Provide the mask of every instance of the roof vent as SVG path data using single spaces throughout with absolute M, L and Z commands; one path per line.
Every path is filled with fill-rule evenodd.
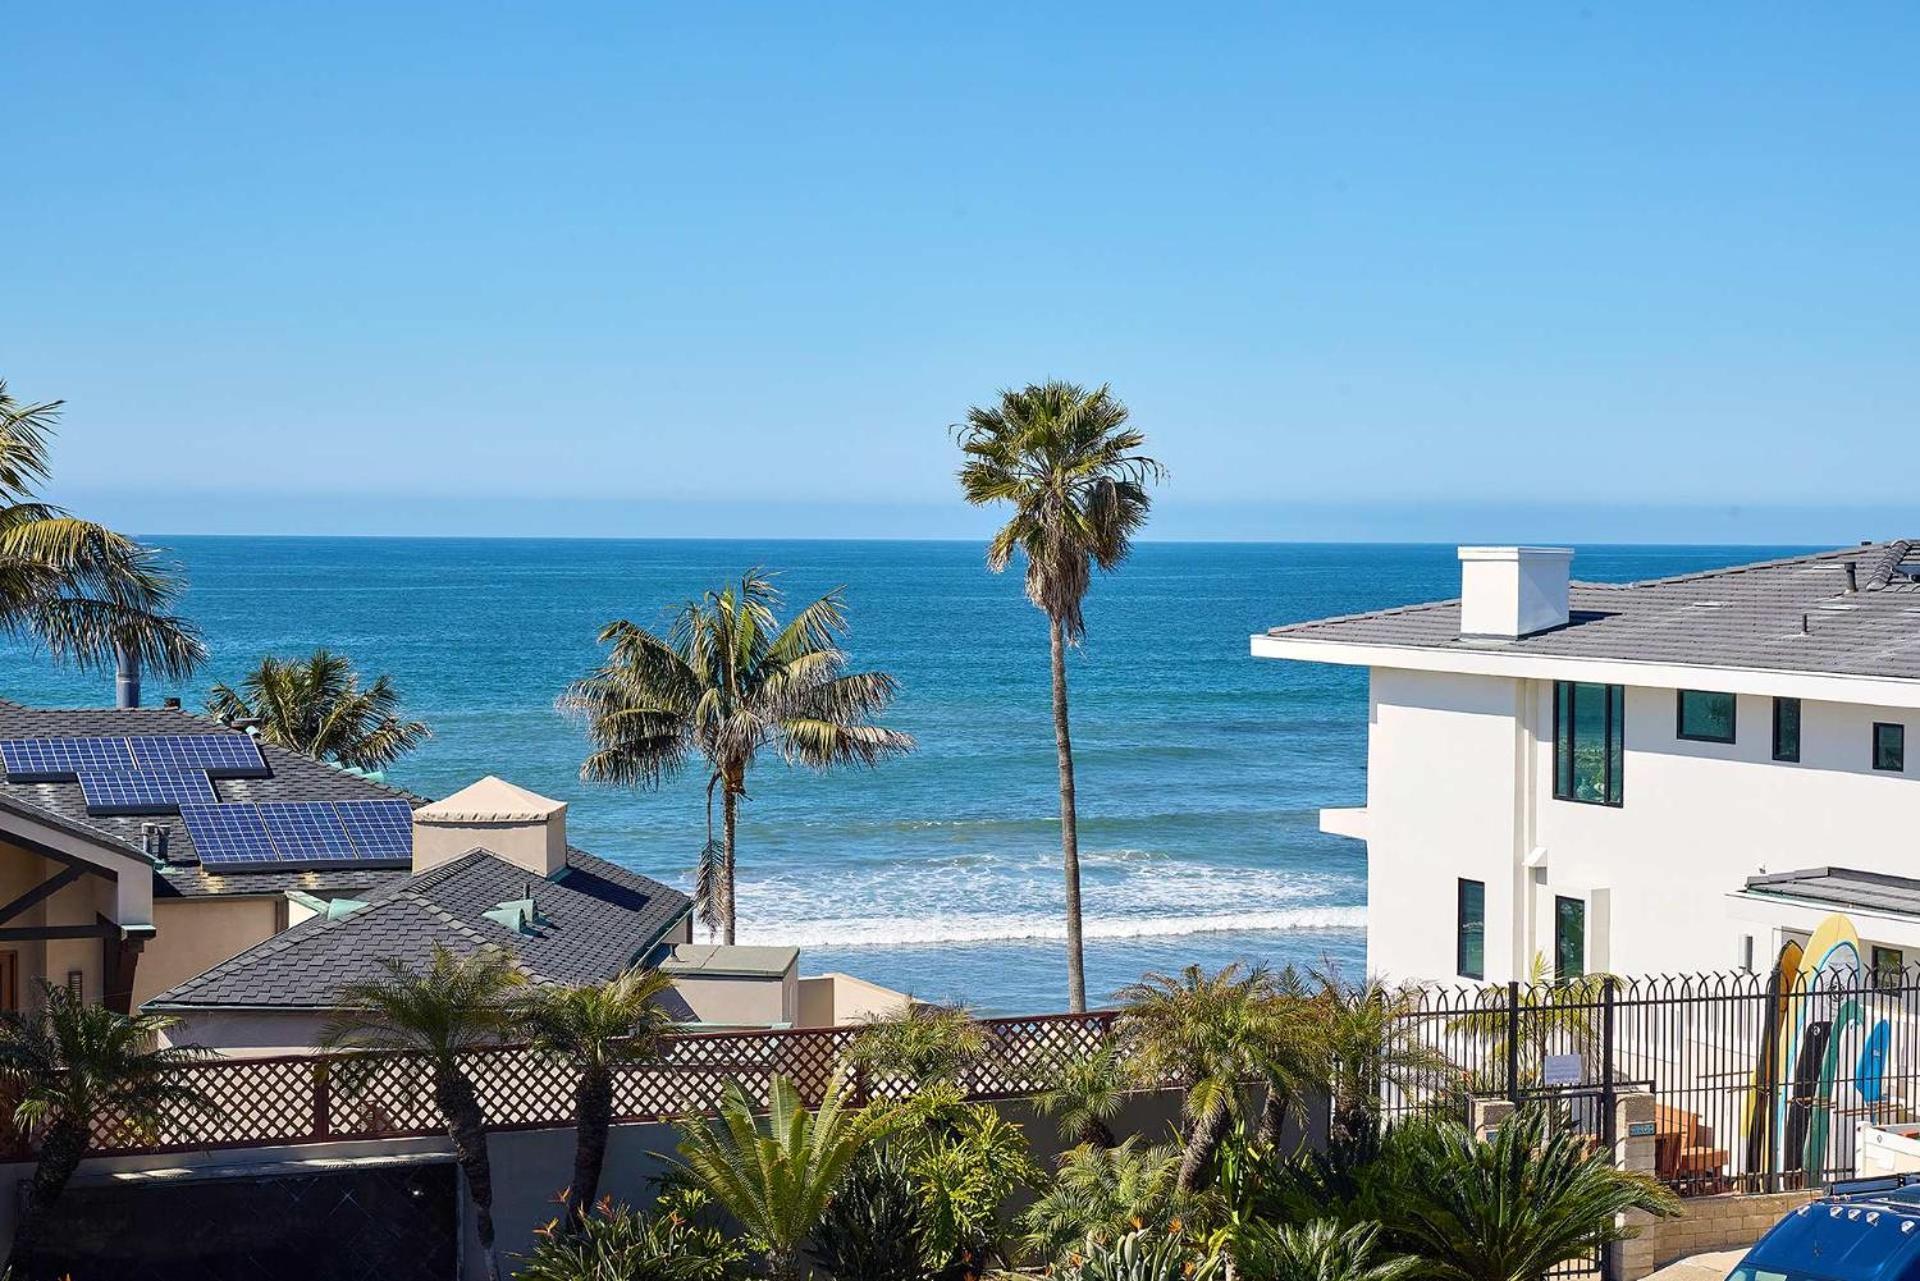
M 525 936 L 531 935 L 538 929 L 547 927 L 550 923 L 539 912 L 535 899 L 531 895 L 526 898 L 499 903 L 495 908 L 483 912 L 482 916 L 501 925 L 517 934 Z
M 1844 583 L 1844 590 L 1848 595 L 1858 592 L 1858 571 L 1857 562 L 1850 560 L 1843 563 Z
M 1569 622 L 1569 571 L 1573 550 L 1565 548 L 1509 546 L 1462 546 L 1457 550 L 1462 567 L 1460 634 L 1464 638 L 1513 640 L 1565 625 Z
M 566 805 L 490 776 L 442 800 L 413 810 L 415 875 L 480 848 L 543 879 L 566 867 Z
M 166 825 L 153 822 L 144 822 L 141 826 L 142 850 L 149 858 L 159 862 L 165 862 L 168 857 L 170 830 Z

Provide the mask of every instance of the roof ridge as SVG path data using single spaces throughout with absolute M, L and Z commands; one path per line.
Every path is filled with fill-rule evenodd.
M 1740 574 L 1838 558 L 1851 553 L 1863 554 L 1886 547 L 1886 542 L 1846 546 L 1818 552 L 1804 553 L 1792 556 L 1696 571 L 1656 578 L 1639 580 L 1617 585 L 1627 587 L 1647 587 L 1672 585 Z

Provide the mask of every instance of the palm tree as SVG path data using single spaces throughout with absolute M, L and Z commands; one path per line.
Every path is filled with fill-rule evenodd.
M 683 1129 L 679 1150 L 687 1173 L 740 1224 L 749 1240 L 766 1258 L 769 1274 L 778 1281 L 792 1281 L 800 1275 L 801 1250 L 870 1134 L 865 1120 L 841 1109 L 839 1082 L 830 1083 L 816 1112 L 807 1112 L 793 1083 L 782 1075 L 771 1081 L 769 1113 L 764 1127 L 756 1118 L 757 1105 L 737 1078 L 730 1080 L 714 1122 L 691 1121 Z
M 1048 617 L 1051 660 L 1052 708 L 1057 754 L 1066 912 L 1069 1010 L 1086 1010 L 1074 770 L 1069 724 L 1065 650 L 1086 632 L 1081 608 L 1095 567 L 1110 573 L 1125 560 L 1150 508 L 1146 483 L 1164 476 L 1162 465 L 1141 453 L 1145 436 L 1127 425 L 1128 409 L 1103 386 L 1090 392 L 1070 383 L 1051 381 L 1001 393 L 998 404 L 972 408 L 954 433 L 966 458 L 958 474 L 965 499 L 973 505 L 1010 503 L 1013 515 L 988 544 L 987 564 L 994 573 L 1005 571 L 1017 551 L 1026 558 L 1025 587 L 1029 600 Z
M 1185 967 L 1177 976 L 1149 973 L 1116 994 L 1127 1004 L 1120 1018 L 1119 1035 L 1133 1050 L 1133 1065 L 1144 1083 L 1178 1082 L 1185 1087 L 1183 1153 L 1176 1186 L 1185 1193 L 1200 1189 L 1211 1160 L 1235 1118 L 1242 1114 L 1242 1096 L 1246 1083 L 1263 1075 L 1282 1030 L 1267 972 L 1232 963 L 1210 976 L 1198 964 Z
M 1280 1226 L 1257 1220 L 1236 1227 L 1231 1247 L 1236 1276 L 1247 1281 L 1398 1281 L 1419 1270 L 1419 1260 L 1407 1256 L 1393 1257 L 1378 1251 L 1380 1226 L 1372 1223 L 1344 1226 L 1334 1220 L 1322 1218 L 1303 1225 Z
M 1678 1205 L 1671 1193 L 1643 1174 L 1615 1169 L 1606 1149 L 1590 1149 L 1585 1137 L 1574 1132 L 1551 1133 L 1545 1108 L 1528 1107 L 1504 1121 L 1491 1139 L 1482 1141 L 1457 1122 L 1418 1122 L 1394 1129 L 1384 1159 L 1391 1162 L 1395 1193 L 1384 1201 L 1387 1230 L 1397 1246 L 1423 1259 L 1422 1273 L 1446 1281 L 1538 1281 L 1561 1264 L 1586 1257 L 1633 1234 L 1617 1217 L 1632 1209 L 1659 1216 L 1677 1213 Z
M 1336 1147 L 1370 1144 L 1378 1127 L 1383 1088 L 1390 1087 L 1413 1094 L 1451 1072 L 1451 1064 L 1443 1052 L 1422 1039 L 1422 1021 L 1408 1016 L 1418 1007 L 1418 988 L 1396 987 L 1376 977 L 1356 985 L 1329 970 L 1315 973 L 1323 988 L 1311 1005 L 1318 1062 L 1313 1072 L 1330 1101 L 1329 1140 Z
M 1116 1045 L 1109 1043 L 1073 1056 L 1053 1068 L 1050 1083 L 1032 1099 L 1037 1113 L 1054 1119 L 1064 1140 L 1101 1149 L 1114 1148 L 1116 1140 L 1110 1125 L 1123 1106 L 1128 1085 L 1127 1070 Z
M 572 685 L 559 701 L 562 709 L 584 717 L 594 749 L 580 768 L 583 779 L 655 786 L 697 754 L 707 763 L 707 837 L 696 875 L 695 895 L 704 923 L 735 943 L 735 846 L 738 802 L 746 797 L 747 775 L 762 748 L 776 745 L 787 763 L 820 768 L 851 764 L 870 766 L 913 747 L 909 735 L 873 723 L 894 697 L 897 683 L 884 672 L 847 672 L 848 657 L 839 645 L 848 630 L 841 591 L 836 589 L 807 606 L 782 627 L 774 612 L 782 600 L 769 578 L 756 568 L 744 575 L 740 583 L 683 603 L 664 637 L 623 619 L 607 625 L 598 636 L 612 651 L 597 671 Z M 722 838 L 713 837 L 712 807 L 716 791 L 722 800 Z
M 207 656 L 196 628 L 170 612 L 184 585 L 152 548 L 36 499 L 34 489 L 49 476 L 49 445 L 63 401 L 24 403 L 12 396 L 0 378 L 0 630 L 33 637 L 56 658 L 93 669 L 130 659 L 171 679 L 185 679 Z
M 576 1071 L 575 1104 L 577 1137 L 574 1175 L 567 1194 L 567 1221 L 570 1229 L 582 1222 L 598 1193 L 613 1112 L 614 1070 L 618 1064 L 653 1058 L 673 1020 L 658 1001 L 672 980 L 661 972 L 633 969 L 601 985 L 542 988 L 527 1005 L 524 1017 L 534 1050 L 562 1059 Z
M 20 1132 L 40 1139 L 37 1165 L 14 1236 L 9 1266 L 24 1276 L 45 1228 L 47 1217 L 86 1153 L 96 1126 L 107 1123 L 132 1135 L 152 1135 L 187 1113 L 213 1113 L 217 1110 L 207 1095 L 178 1071 L 208 1056 L 203 1049 L 160 1045 L 159 1037 L 175 1020 L 153 1015 L 122 1015 L 43 982 L 36 1009 L 0 1014 L 0 1080 L 19 1097 L 12 1118 Z
M 517 1025 L 510 994 L 526 980 L 507 953 L 487 946 L 463 958 L 437 944 L 424 972 L 392 959 L 382 959 L 383 978 L 345 984 L 337 993 L 341 1012 L 322 1032 L 322 1047 L 415 1056 L 423 1062 L 475 1209 L 478 1238 L 486 1256 L 488 1277 L 498 1281 L 499 1268 L 492 1215 L 492 1186 L 484 1114 L 462 1058 L 470 1051 L 500 1042 Z
M 873 1018 L 864 1025 L 845 1055 L 849 1064 L 878 1079 L 904 1081 L 917 1091 L 936 1083 L 954 1084 L 989 1051 L 989 1037 L 985 1026 L 964 1006 L 914 1003 L 895 1013 Z
M 210 715 L 227 722 L 257 721 L 262 738 L 313 758 L 371 771 L 382 769 L 432 735 L 424 723 L 402 719 L 398 714 L 399 697 L 389 677 L 383 673 L 364 689 L 349 658 L 320 647 L 307 658 L 283 660 L 268 655 L 242 680 L 238 691 L 220 682 L 212 687 L 206 706 Z

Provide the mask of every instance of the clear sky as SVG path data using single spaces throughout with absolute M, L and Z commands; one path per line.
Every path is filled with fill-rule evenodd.
M 1912 448 L 1920 393 L 1920 6 L 1776 5 L 581 4 L 503 5 L 12 5 L 0 121 L 0 371 L 19 396 L 68 398 L 55 497 L 137 530 L 956 536 L 982 527 L 956 500 L 947 425 L 1001 386 L 1051 376 L 1113 383 L 1172 470 L 1155 529 L 1164 537 L 1705 538 L 1812 541 L 1920 532 Z

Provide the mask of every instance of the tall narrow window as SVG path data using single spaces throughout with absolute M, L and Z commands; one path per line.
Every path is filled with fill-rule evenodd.
M 1899 949 L 1873 945 L 1870 951 L 1871 968 L 1876 985 L 1885 990 L 1898 990 L 1903 982 L 1905 965 L 1903 952 Z
M 1563 982 L 1582 977 L 1585 971 L 1585 903 L 1581 899 L 1557 896 L 1555 902 L 1554 945 L 1556 980 Z
M 1485 977 L 1484 956 L 1485 928 L 1485 885 L 1478 881 L 1459 879 L 1457 893 L 1457 943 L 1456 970 L 1460 976 L 1480 980 Z
M 1772 760 L 1786 762 L 1798 762 L 1800 758 L 1801 724 L 1801 701 L 1796 698 L 1774 698 L 1773 703 L 1772 740 Z
M 1897 723 L 1874 723 L 1873 728 L 1873 754 L 1872 765 L 1875 770 L 1898 772 L 1904 771 L 1904 725 Z
M 1679 739 L 1730 744 L 1736 740 L 1736 697 L 1729 693 L 1688 690 L 1679 690 L 1676 699 L 1676 734 Z
M 1624 749 L 1624 690 L 1621 686 L 1556 681 L 1554 689 L 1554 728 L 1555 742 L 1554 797 L 1558 799 L 1616 806 L 1621 804 Z

